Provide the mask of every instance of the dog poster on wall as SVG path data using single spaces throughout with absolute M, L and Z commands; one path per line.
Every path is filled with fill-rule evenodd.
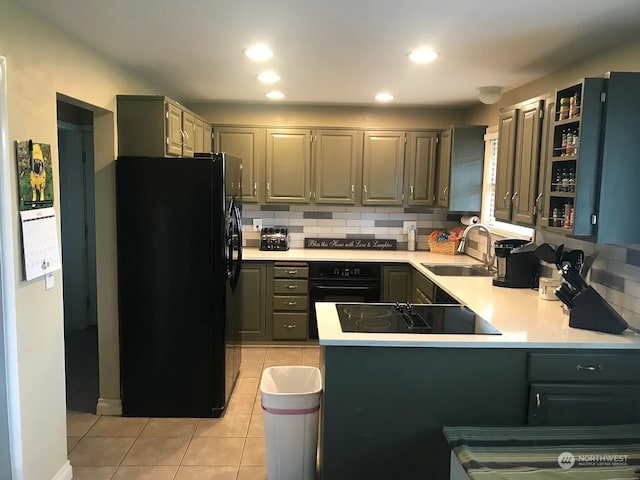
M 37 143 L 30 140 L 26 141 L 17 141 L 16 144 L 18 175 L 19 205 L 20 211 L 49 207 L 53 206 L 53 180 L 51 160 L 51 148 L 49 144 Z

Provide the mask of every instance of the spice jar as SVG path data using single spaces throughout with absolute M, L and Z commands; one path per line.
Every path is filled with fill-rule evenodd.
M 569 118 L 569 105 L 570 101 L 569 98 L 561 98 L 560 101 L 559 120 L 561 120 Z

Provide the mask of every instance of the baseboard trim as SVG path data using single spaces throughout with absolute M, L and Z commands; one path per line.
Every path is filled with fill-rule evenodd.
M 119 399 L 99 398 L 97 403 L 96 410 L 96 415 L 118 416 L 122 416 L 122 407 L 121 400 Z
M 72 480 L 73 476 L 72 467 L 68 459 L 65 464 L 57 473 L 52 479 L 53 480 Z

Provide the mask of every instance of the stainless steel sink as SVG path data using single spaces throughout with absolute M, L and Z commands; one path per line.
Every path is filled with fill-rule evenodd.
M 481 277 L 490 277 L 494 276 L 494 273 L 487 271 L 483 265 L 450 264 L 428 264 L 422 263 L 422 265 L 436 275 L 441 276 L 459 276 L 470 277 L 474 276 Z

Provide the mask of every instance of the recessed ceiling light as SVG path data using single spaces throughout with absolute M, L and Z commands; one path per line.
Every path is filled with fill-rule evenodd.
M 394 99 L 394 96 L 390 94 L 385 92 L 380 92 L 382 93 L 378 93 L 375 97 L 376 100 L 382 102 L 386 102 L 390 101 Z
M 274 100 L 282 99 L 285 97 L 284 93 L 283 93 L 279 91 L 273 91 L 266 94 L 267 97 Z
M 269 84 L 278 82 L 280 80 L 280 76 L 274 72 L 269 70 L 270 71 L 265 71 L 261 73 L 258 75 L 258 79 L 260 82 Z
M 410 60 L 416 63 L 426 63 L 430 62 L 434 60 L 438 57 L 438 54 L 434 51 L 428 48 L 419 48 L 409 53 Z
M 261 44 L 257 44 L 250 47 L 245 50 L 245 55 L 251 59 L 257 61 L 265 61 L 269 59 L 273 56 L 273 52 L 268 46 Z

